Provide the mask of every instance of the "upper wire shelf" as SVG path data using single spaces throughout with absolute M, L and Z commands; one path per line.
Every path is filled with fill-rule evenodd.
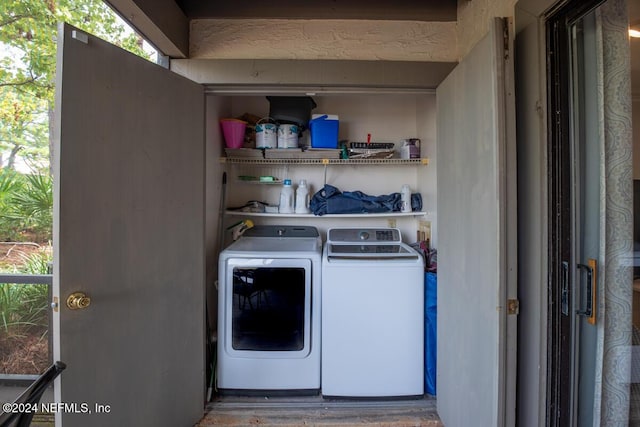
M 429 158 L 400 159 L 393 158 L 389 159 L 302 159 L 274 159 L 252 158 L 230 157 L 220 157 L 220 163 L 254 165 L 280 165 L 284 164 L 297 165 L 429 165 Z

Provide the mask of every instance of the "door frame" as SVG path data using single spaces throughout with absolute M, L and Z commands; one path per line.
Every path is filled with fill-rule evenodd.
M 545 15 L 547 73 L 548 121 L 547 135 L 548 215 L 548 253 L 547 302 L 548 306 L 547 321 L 547 343 L 546 426 L 568 426 L 572 420 L 573 382 L 572 375 L 574 338 L 572 332 L 573 315 L 563 315 L 562 300 L 567 301 L 571 313 L 572 292 L 569 267 L 574 253 L 574 229 L 571 224 L 573 192 L 572 185 L 573 162 L 571 129 L 572 125 L 570 48 L 571 42 L 570 28 L 577 21 L 601 5 L 605 0 L 571 0 L 560 3 Z M 564 280 L 567 291 L 562 291 Z

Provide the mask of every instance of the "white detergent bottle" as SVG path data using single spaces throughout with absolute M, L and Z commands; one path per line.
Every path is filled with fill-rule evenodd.
M 294 190 L 291 184 L 291 179 L 285 179 L 284 184 L 281 190 L 280 196 L 279 207 L 279 213 L 294 213 Z
M 295 213 L 300 214 L 310 213 L 309 204 L 310 199 L 309 198 L 309 189 L 306 184 L 306 180 L 302 179 L 300 182 L 296 192 L 295 209 Z
M 411 197 L 411 191 L 409 185 L 406 184 L 402 186 L 401 191 L 401 202 L 402 206 L 401 211 L 405 213 L 412 212 Z

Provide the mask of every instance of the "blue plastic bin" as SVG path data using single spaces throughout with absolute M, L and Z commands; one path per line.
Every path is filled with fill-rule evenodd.
M 309 126 L 311 138 L 311 148 L 332 148 L 334 149 L 338 148 L 338 141 L 339 121 L 338 116 L 321 115 L 312 119 L 309 123 Z
M 437 346 L 437 274 L 429 272 L 425 274 L 425 393 L 436 396 Z

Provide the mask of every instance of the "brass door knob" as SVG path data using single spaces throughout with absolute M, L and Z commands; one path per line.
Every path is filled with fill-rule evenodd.
M 67 307 L 72 310 L 82 309 L 86 308 L 91 304 L 91 300 L 85 293 L 81 292 L 74 292 L 67 298 L 66 303 Z

